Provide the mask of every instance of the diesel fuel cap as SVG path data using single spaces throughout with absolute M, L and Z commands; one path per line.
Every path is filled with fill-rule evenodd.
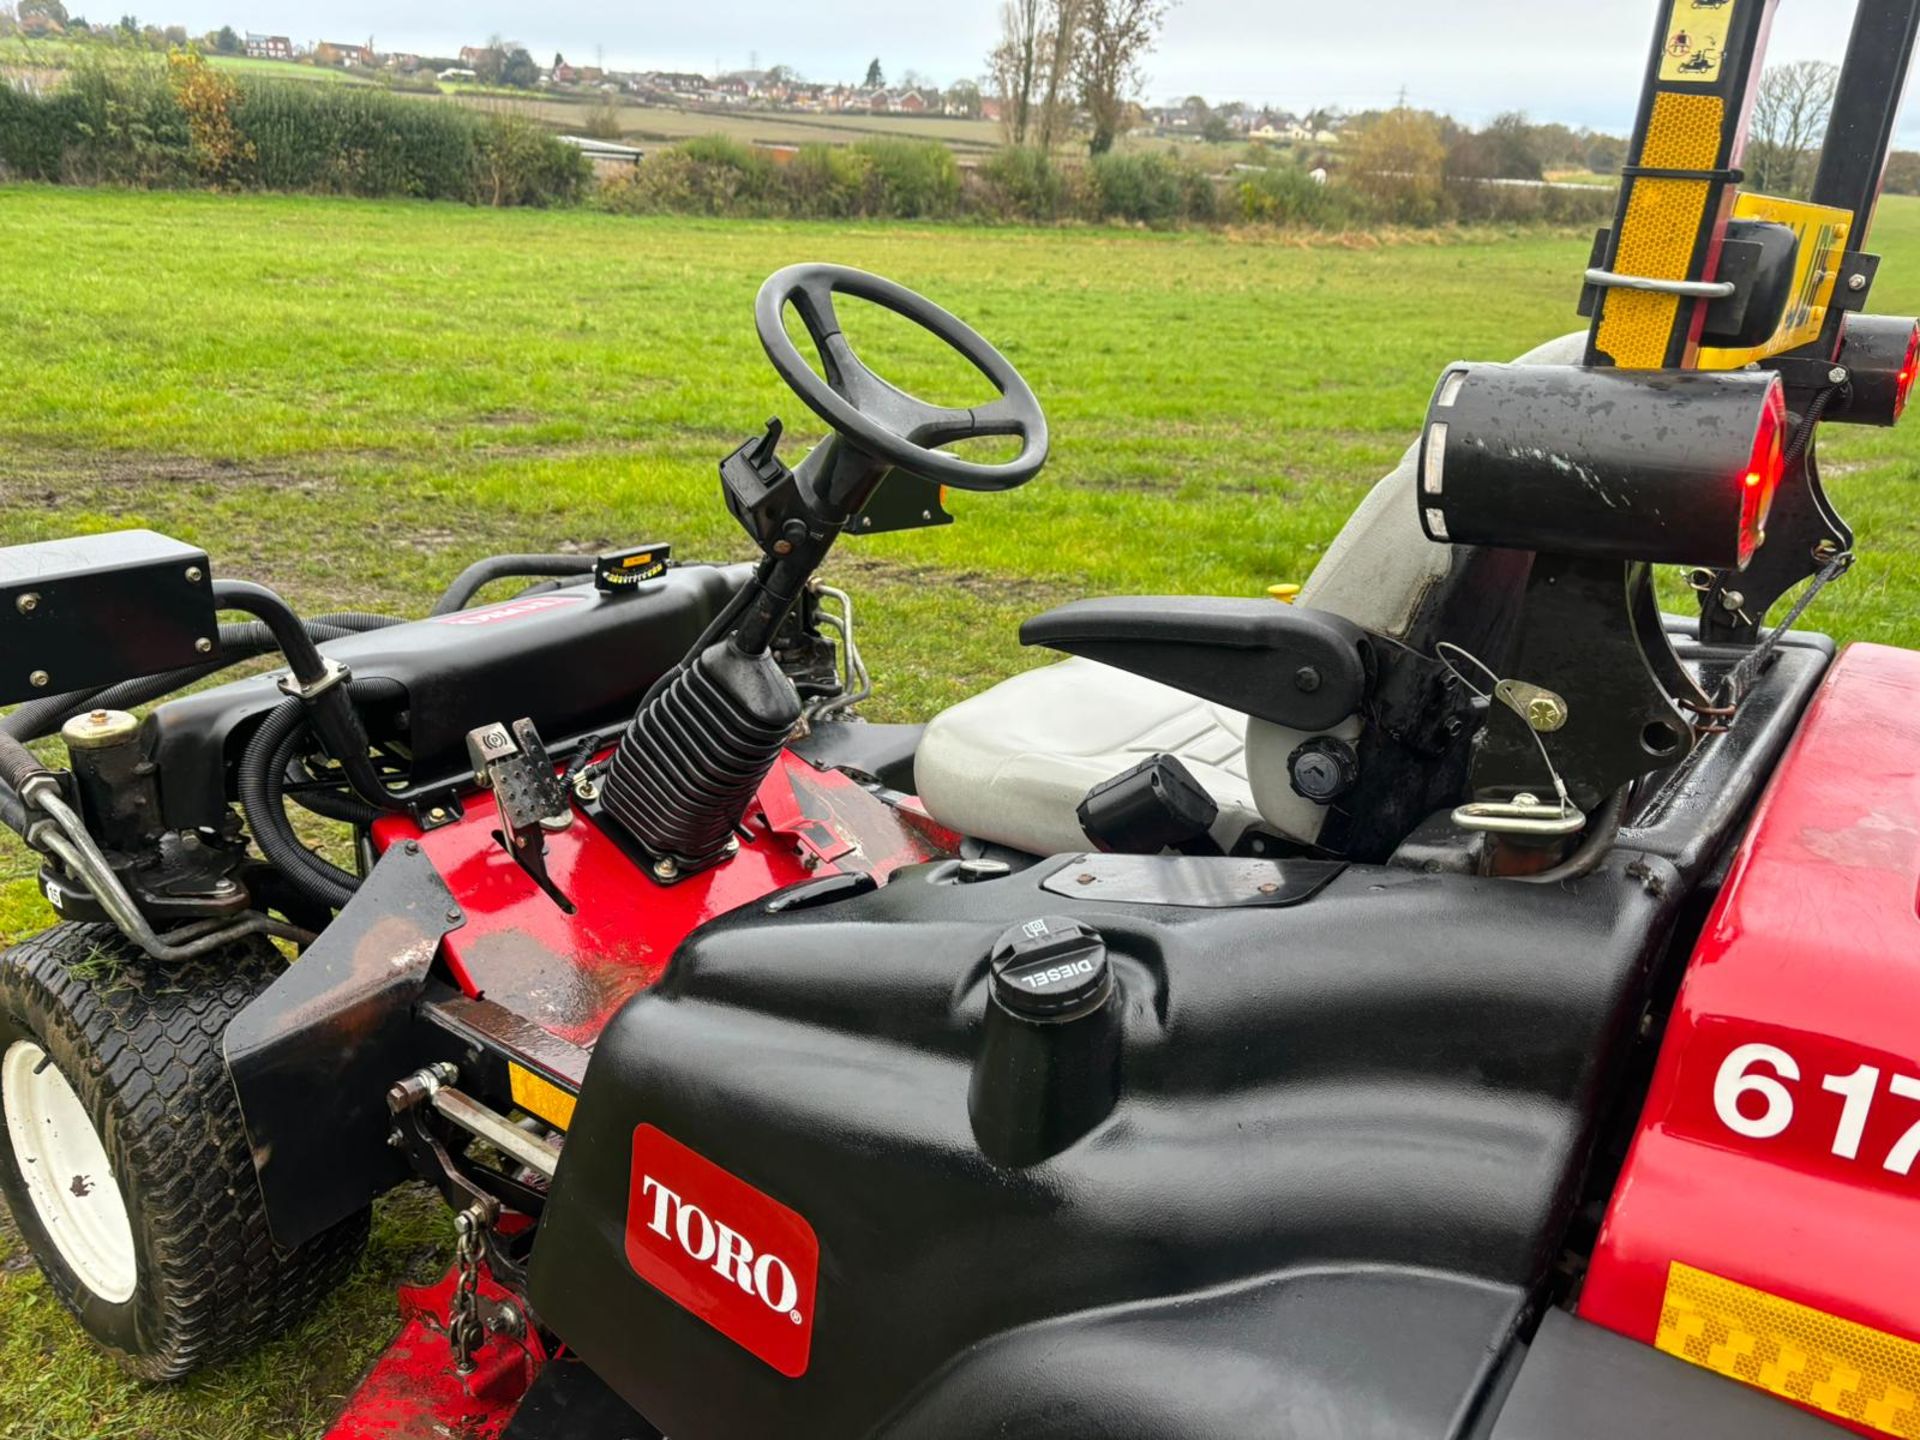
M 1030 920 L 1005 931 L 995 943 L 990 955 L 993 995 L 1000 1005 L 1015 1015 L 1036 1019 L 1059 1019 L 1076 1015 L 1104 1001 L 1112 986 L 1107 950 L 1098 932 L 1070 918 L 1051 916 Z

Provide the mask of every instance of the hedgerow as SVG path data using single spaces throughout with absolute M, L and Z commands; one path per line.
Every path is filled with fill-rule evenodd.
M 227 78 L 190 53 L 178 52 L 164 65 L 153 63 L 82 64 L 52 93 L 32 94 L 0 85 L 0 169 L 17 179 L 171 187 L 210 182 L 230 188 L 456 200 L 486 205 L 554 205 L 579 201 L 591 181 L 588 163 L 579 151 L 513 113 L 482 114 L 457 106 L 401 97 L 370 87 Z
M 0 87 L 0 175 L 55 182 L 255 189 L 447 200 L 494 206 L 561 205 L 589 198 L 608 212 L 749 218 L 963 220 L 1044 224 L 1071 222 L 1169 227 L 1228 224 L 1342 231 L 1452 223 L 1585 225 L 1604 222 L 1614 200 L 1607 188 L 1525 186 L 1449 177 L 1438 164 L 1409 172 L 1390 150 L 1385 168 L 1356 168 L 1348 183 L 1286 163 L 1237 167 L 1226 175 L 1180 151 L 1114 151 L 1081 163 L 1029 148 L 1006 147 L 963 169 L 949 147 L 931 140 L 871 136 L 845 146 L 812 144 L 780 152 L 712 134 L 653 151 L 629 172 L 595 186 L 583 153 L 519 115 L 412 98 L 371 86 L 324 85 L 228 76 L 188 51 L 160 63 L 78 63 L 64 84 L 43 94 Z

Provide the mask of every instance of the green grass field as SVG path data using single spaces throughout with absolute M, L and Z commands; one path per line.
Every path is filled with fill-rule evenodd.
M 746 109 L 686 109 L 618 101 L 614 110 L 624 143 L 665 144 L 705 135 L 723 135 L 749 145 L 849 144 L 875 136 L 940 141 L 962 158 L 982 158 L 1002 143 L 1001 128 L 993 122 L 903 115 L 808 114 Z M 519 113 L 562 132 L 576 131 L 586 123 L 601 97 L 585 93 L 512 92 L 443 82 L 441 89 L 458 102 Z
M 1389 246 L 1307 245 L 1226 235 L 726 223 L 308 199 L 0 188 L 0 544 L 144 523 L 205 545 L 220 573 L 271 582 L 302 607 L 421 611 L 450 575 L 482 554 L 667 538 L 687 558 L 745 558 L 748 547 L 719 503 L 714 463 L 772 414 L 783 415 L 803 442 L 819 429 L 772 375 L 752 335 L 752 296 L 766 274 L 795 259 L 844 260 L 924 289 L 1004 346 L 1050 409 L 1056 459 L 1038 482 L 1009 496 L 955 496 L 955 527 L 844 544 L 827 574 L 857 591 L 878 719 L 921 716 L 1037 659 L 1017 647 L 1018 621 L 1060 600 L 1101 592 L 1249 594 L 1306 574 L 1351 507 L 1410 439 L 1440 367 L 1458 357 L 1505 357 L 1579 324 L 1573 310 L 1588 239 L 1536 234 Z M 0 1227 L 0 1438 L 311 1436 L 389 1329 L 393 1280 L 438 1272 L 449 1234 L 433 1207 L 405 1197 L 383 1206 L 374 1249 L 352 1288 L 286 1343 L 176 1388 L 146 1392 L 93 1356 Z M 1863 536 L 1862 563 L 1815 611 L 1815 622 L 1848 637 L 1920 645 L 1915 433 L 1833 429 L 1825 442 L 1834 491 Z M 935 399 L 968 399 L 967 377 L 883 317 L 847 312 L 850 329 L 876 367 Z M 1920 311 L 1920 201 L 1888 201 L 1877 248 L 1887 256 L 1877 309 Z M 44 922 L 16 848 L 6 851 L 0 934 L 19 934 Z

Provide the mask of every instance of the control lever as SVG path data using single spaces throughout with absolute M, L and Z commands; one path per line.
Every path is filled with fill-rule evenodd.
M 469 731 L 467 745 L 476 783 L 492 791 L 501 825 L 493 837 L 532 879 L 568 915 L 577 909 L 552 879 L 546 865 L 546 834 L 567 829 L 574 821 L 567 790 L 531 718 L 523 718 L 513 723 L 512 730 L 497 722 Z

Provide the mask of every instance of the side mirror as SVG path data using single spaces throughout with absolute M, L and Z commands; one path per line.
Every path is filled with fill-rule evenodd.
M 1798 232 L 1788 225 L 1764 221 L 1736 219 L 1729 222 L 1716 277 L 1735 286 L 1734 293 L 1709 307 L 1701 340 L 1703 345 L 1737 351 L 1765 347 L 1779 331 L 1796 297 L 1795 286 L 1801 241 Z

